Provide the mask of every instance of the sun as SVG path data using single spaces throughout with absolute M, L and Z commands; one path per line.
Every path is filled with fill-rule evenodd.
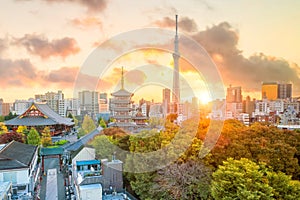
M 201 104 L 203 105 L 204 103 L 204 105 L 209 103 L 211 100 L 211 98 L 208 92 L 204 91 L 202 91 L 198 96 L 200 103 Z

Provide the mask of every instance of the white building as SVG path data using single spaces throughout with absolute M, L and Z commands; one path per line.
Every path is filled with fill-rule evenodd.
M 28 108 L 31 104 L 32 103 L 27 100 L 15 100 L 14 105 L 13 103 L 13 108 L 14 112 L 18 115 L 23 114 Z
M 99 160 L 95 160 L 95 149 L 84 147 L 72 160 L 72 175 L 73 181 L 72 181 L 76 199 L 85 200 L 91 199 L 95 200 L 110 199 L 121 199 L 119 193 L 123 188 L 123 177 L 122 173 L 123 169 L 123 162 L 119 160 L 116 160 L 114 155 L 110 163 L 107 159 Z M 110 195 L 111 192 L 115 192 L 115 195 Z
M 3 200 L 10 200 L 12 196 L 12 186 L 11 182 L 0 182 L 0 199 Z
M 99 93 L 95 91 L 89 91 L 85 90 L 78 93 L 80 104 L 80 110 L 82 115 L 88 114 L 89 115 L 93 117 L 94 116 L 98 113 L 99 113 Z
M 72 113 L 73 116 L 77 116 L 80 115 L 80 102 L 78 98 L 68 98 L 64 100 L 65 104 L 64 102 L 65 105 L 64 110 L 65 108 L 65 113 L 70 113 L 68 112 Z
M 37 163 L 38 157 L 38 146 L 29 145 L 14 141 L 12 141 L 1 148 L 0 153 L 0 182 L 11 182 L 13 188 L 17 189 L 18 195 L 22 196 L 31 196 L 34 191 L 35 185 L 37 181 L 39 170 Z

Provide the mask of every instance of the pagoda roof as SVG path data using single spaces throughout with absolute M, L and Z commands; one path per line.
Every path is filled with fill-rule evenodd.
M 15 126 L 13 125 L 20 126 L 20 125 L 27 126 L 39 126 L 58 125 L 62 125 L 71 126 L 75 124 L 70 120 L 72 119 L 62 117 L 54 111 L 45 103 L 39 103 L 33 102 L 25 112 L 17 117 L 7 121 L 5 121 L 5 125 L 10 125 Z
M 0 152 L 0 170 L 14 169 L 19 168 L 25 168 L 29 167 L 32 160 L 37 150 L 37 146 L 26 144 L 21 143 L 16 141 L 11 141 L 10 143 L 6 144 L 6 146 L 1 149 Z
M 133 96 L 133 93 L 131 93 L 128 91 L 124 89 L 121 89 L 111 94 L 113 96 L 125 96 L 130 97 L 128 96 Z

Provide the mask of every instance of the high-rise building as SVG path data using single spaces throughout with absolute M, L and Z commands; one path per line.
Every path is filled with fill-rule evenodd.
M 51 109 L 60 115 L 64 117 L 66 116 L 65 107 L 64 95 L 62 91 L 60 89 L 57 93 L 55 92 L 48 92 L 44 94 L 46 95 L 39 95 L 41 94 L 35 95 L 35 101 L 40 102 L 47 102 L 47 103 Z
M 243 112 L 249 114 L 250 119 L 252 116 L 252 114 L 255 110 L 255 100 L 251 100 L 250 96 L 247 96 L 245 101 L 244 102 L 244 107 Z
M 278 99 L 284 99 L 291 98 L 292 96 L 292 84 L 287 84 L 282 83 L 278 84 Z
M 242 91 L 240 86 L 236 87 L 232 87 L 231 84 L 229 88 L 227 88 L 226 103 L 226 118 L 238 118 L 239 114 L 242 113 L 243 109 L 242 95 Z
M 263 82 L 262 87 L 262 99 L 275 100 L 278 98 L 278 83 L 276 82 Z
M 242 101 L 242 91 L 240 86 L 238 87 L 232 87 L 230 84 L 229 88 L 227 88 L 226 102 L 229 103 L 241 103 Z
M 171 94 L 171 90 L 167 88 L 163 89 L 163 97 L 162 101 L 163 105 L 163 112 L 164 116 L 168 116 L 167 115 L 170 111 L 170 104 Z
M 65 113 L 70 113 L 74 116 L 76 116 L 80 115 L 80 103 L 78 98 L 68 98 L 66 99 L 65 100 Z
M 80 110 L 83 115 L 87 114 L 93 117 L 94 116 L 99 112 L 99 107 L 98 96 L 99 96 L 98 92 L 94 91 L 88 91 L 87 90 L 79 92 Z
M 32 102 L 31 102 L 27 100 L 15 100 L 15 102 L 13 104 L 13 109 L 16 114 L 16 115 L 20 115 L 22 114 L 28 109 Z
M 10 104 L 8 103 L 4 103 L 3 99 L 0 99 L 0 116 L 7 116 L 9 114 L 10 110 Z
M 180 56 L 179 49 L 178 44 L 179 46 L 178 35 L 178 15 L 176 15 L 176 33 L 174 43 L 174 51 L 173 56 L 174 64 L 173 79 L 173 83 L 172 100 L 173 106 L 178 107 L 174 109 L 171 109 L 175 111 L 173 112 L 179 113 L 178 105 L 180 102 L 180 91 L 179 74 L 179 60 Z
M 35 101 L 38 102 L 45 102 L 46 101 L 46 97 L 45 94 L 36 94 L 35 97 Z

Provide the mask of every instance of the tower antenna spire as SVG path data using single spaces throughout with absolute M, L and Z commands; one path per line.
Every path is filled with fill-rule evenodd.
M 124 74 L 123 65 L 122 67 L 121 80 L 121 89 L 124 89 Z
M 177 14 L 175 15 L 176 19 L 176 35 L 178 35 L 178 15 Z
M 176 32 L 174 42 L 174 47 L 173 58 L 174 62 L 173 79 L 173 87 L 172 100 L 174 105 L 174 109 L 173 110 L 178 114 L 179 112 L 180 96 L 180 92 L 179 73 L 179 59 L 180 57 L 179 48 L 178 27 L 178 16 L 176 13 L 175 17 L 176 25 Z

